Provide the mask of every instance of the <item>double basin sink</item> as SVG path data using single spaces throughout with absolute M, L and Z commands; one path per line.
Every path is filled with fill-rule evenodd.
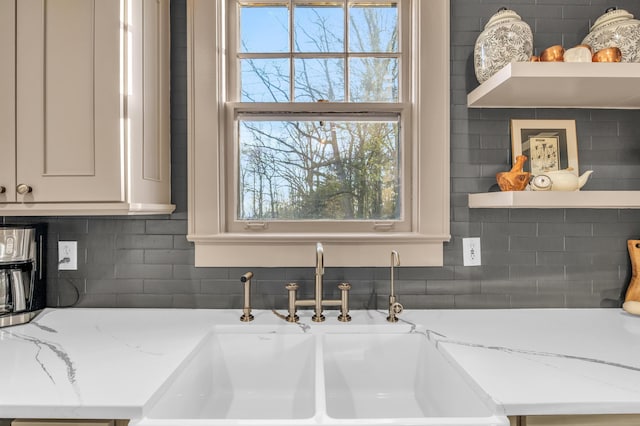
M 392 326 L 371 332 L 341 332 L 328 327 L 321 332 L 309 331 L 302 333 L 259 332 L 211 332 L 167 381 L 150 403 L 144 418 L 135 420 L 133 424 L 138 426 L 205 425 L 454 425 L 507 426 L 509 421 L 491 410 L 488 396 L 469 384 L 456 368 L 422 332 L 387 332 Z

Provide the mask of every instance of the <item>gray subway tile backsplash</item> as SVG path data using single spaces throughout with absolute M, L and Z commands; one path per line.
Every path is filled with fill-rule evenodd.
M 538 294 L 518 294 L 510 296 L 510 308 L 541 308 L 554 307 L 558 308 L 565 307 L 566 303 L 566 299 L 564 295 L 558 295 L 548 294 L 544 295 Z
M 592 264 L 593 260 L 592 257 L 579 252 L 536 252 L 534 257 L 537 265 L 574 265 L 583 266 Z
M 149 264 L 176 264 L 189 265 L 194 263 L 193 255 L 192 251 L 175 249 L 146 249 L 144 252 L 144 263 Z
M 93 235 L 102 234 L 112 235 L 117 234 L 145 234 L 145 222 L 141 220 L 131 219 L 124 220 L 104 219 L 93 219 L 88 222 L 88 233 Z
M 143 293 L 143 279 L 88 279 L 85 283 L 85 292 L 87 295 L 110 294 Z
M 159 279 L 171 277 L 172 266 L 168 264 L 157 265 L 141 264 L 119 264 L 115 265 L 116 273 L 116 278 L 128 279 L 133 278 L 142 278 L 140 279 L 148 278 Z
M 173 265 L 173 273 L 172 277 L 175 279 L 195 279 L 228 278 L 228 271 L 224 268 L 196 268 L 192 265 Z
M 174 295 L 147 294 L 116 294 L 116 307 L 123 308 L 174 308 Z M 195 298 L 195 295 L 189 295 L 188 298 Z
M 563 251 L 565 248 L 565 238 L 562 236 L 539 236 L 535 238 L 515 235 L 516 236 L 510 236 L 509 241 L 511 251 L 523 251 L 527 252 L 536 251 L 547 251 L 554 252 Z
M 480 280 L 465 280 L 460 279 L 456 280 L 428 280 L 426 284 L 426 293 L 430 295 L 444 295 L 467 294 L 478 294 L 482 293 L 482 286 Z
M 583 281 L 589 281 L 612 280 L 621 279 L 620 269 L 620 265 L 566 265 L 566 280 Z
M 541 209 L 468 209 L 467 192 L 484 192 L 495 183 L 495 173 L 511 168 L 510 119 L 576 119 L 580 170 L 595 170 L 585 189 L 640 189 L 640 110 L 520 109 L 466 109 L 466 94 L 478 85 L 473 70 L 473 45 L 491 15 L 502 5 L 514 9 L 533 27 L 535 54 L 554 43 L 569 47 L 580 42 L 597 17 L 609 6 L 619 6 L 640 17 L 640 3 L 635 0 L 482 0 L 451 0 L 451 241 L 444 246 L 445 266 L 437 268 L 397 267 L 395 282 L 399 300 L 407 309 L 468 308 L 609 307 L 618 306 L 631 275 L 625 240 L 640 237 L 640 210 Z M 49 223 L 48 302 L 50 306 L 205 308 L 242 308 L 242 287 L 239 280 L 245 268 L 194 268 L 192 244 L 187 241 L 186 86 L 186 0 L 175 0 L 171 2 L 172 52 L 171 62 L 172 202 L 177 206 L 175 214 L 155 217 L 5 218 L 5 223 L 43 221 Z M 352 282 L 351 308 L 386 309 L 390 277 L 387 264 L 376 268 L 334 268 L 326 264 L 326 295 L 336 296 L 339 281 Z M 313 296 L 313 247 L 309 247 L 309 268 L 254 268 L 253 299 L 255 308 L 284 310 L 287 299 L 284 285 L 292 280 L 301 284 L 301 297 Z M 79 271 L 56 271 L 57 240 L 78 240 Z M 463 267 L 461 239 L 467 237 L 481 237 L 482 267 Z
M 146 226 L 145 229 L 147 234 L 162 235 L 166 234 L 171 235 L 175 234 L 178 235 L 186 235 L 188 226 L 186 220 L 173 220 L 167 219 L 165 220 L 149 220 L 145 221 Z
M 168 249 L 173 247 L 173 237 L 170 235 L 161 235 L 145 234 L 141 235 L 133 234 L 118 234 L 116 241 L 116 248 L 133 249 Z
M 453 298 L 454 304 L 453 308 L 466 309 L 478 309 L 482 308 L 487 309 L 506 309 L 511 307 L 510 301 L 511 297 L 507 294 L 496 295 L 492 294 L 468 294 L 464 295 L 455 295 Z
M 143 292 L 146 294 L 181 294 L 196 295 L 202 293 L 200 280 L 185 280 L 163 279 L 145 279 L 143 283 Z

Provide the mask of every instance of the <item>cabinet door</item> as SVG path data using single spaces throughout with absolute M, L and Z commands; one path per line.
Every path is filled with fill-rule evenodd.
M 10 202 L 15 201 L 15 103 L 15 0 L 0 0 L 0 55 L 1 59 L 0 64 L 0 110 L 0 202 Z
M 16 182 L 30 186 L 32 192 L 16 196 L 19 202 L 52 202 L 123 201 L 123 181 L 124 148 L 123 99 L 126 87 L 125 67 L 121 67 L 121 53 L 124 49 L 126 38 L 121 38 L 121 26 L 125 28 L 123 2 L 111 0 L 21 0 L 17 2 L 16 20 L 17 48 L 16 69 L 17 159 Z

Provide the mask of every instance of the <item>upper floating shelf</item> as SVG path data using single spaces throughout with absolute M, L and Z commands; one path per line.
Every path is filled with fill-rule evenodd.
M 470 93 L 467 98 L 468 107 L 473 108 L 572 108 L 613 109 L 640 109 L 640 63 L 575 63 L 553 62 L 514 62 L 506 66 Z

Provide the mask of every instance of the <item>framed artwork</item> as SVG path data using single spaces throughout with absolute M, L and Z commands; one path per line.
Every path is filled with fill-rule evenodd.
M 572 172 L 577 176 L 579 171 L 578 162 L 576 127 L 575 120 L 547 120 L 525 119 L 511 119 L 512 164 L 515 164 L 517 156 L 524 155 L 528 158 L 524 166 L 524 171 L 530 171 L 534 176 L 550 171 L 572 168 Z

